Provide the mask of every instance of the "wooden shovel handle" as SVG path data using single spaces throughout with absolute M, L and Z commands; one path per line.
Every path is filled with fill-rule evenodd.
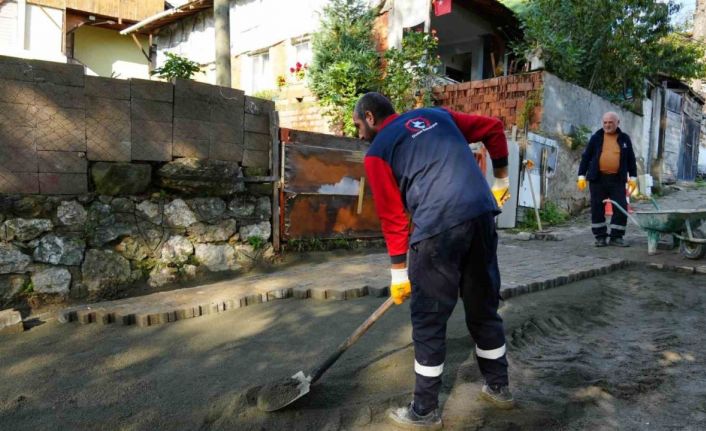
M 390 297 L 373 312 L 347 339 L 337 347 L 337 349 L 324 361 L 313 370 L 311 374 L 311 384 L 317 381 L 337 360 L 347 349 L 351 346 L 384 314 L 394 305 L 393 299 Z

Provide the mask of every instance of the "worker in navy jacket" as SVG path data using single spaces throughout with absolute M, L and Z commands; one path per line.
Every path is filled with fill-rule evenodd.
M 604 200 L 609 199 L 614 201 L 625 210 L 627 206 L 626 193 L 626 181 L 631 191 L 637 187 L 636 161 L 630 137 L 619 128 L 620 118 L 616 112 L 608 112 L 603 115 L 602 121 L 603 127 L 592 135 L 582 156 L 579 168 L 577 186 L 580 191 L 584 190 L 588 181 L 590 185 L 590 195 L 592 232 L 595 237 L 595 246 L 600 247 L 611 245 L 624 247 L 628 245 L 623 238 L 626 229 L 627 215 L 618 208 L 614 209 L 610 224 L 606 224 L 604 205 Z M 606 240 L 610 235 L 610 243 Z
M 359 137 L 372 142 L 365 158 L 365 168 L 391 261 L 391 296 L 398 305 L 411 295 L 411 314 L 415 355 L 414 367 L 416 378 L 413 401 L 408 406 L 392 410 L 389 417 L 398 425 L 418 429 L 440 429 L 441 425 L 438 398 L 444 364 L 446 325 L 460 294 L 463 300 L 467 326 L 475 342 L 476 357 L 485 381 L 480 395 L 502 407 L 512 407 L 513 399 L 508 387 L 506 349 L 502 319 L 497 312 L 500 295 L 500 277 L 496 255 L 497 241 L 494 218 L 508 196 L 507 145 L 502 122 L 493 118 L 459 113 L 439 108 L 414 110 L 398 115 L 387 98 L 378 93 L 367 93 L 357 101 L 353 116 Z M 492 189 L 485 181 L 468 143 L 482 141 L 490 153 L 496 179 Z

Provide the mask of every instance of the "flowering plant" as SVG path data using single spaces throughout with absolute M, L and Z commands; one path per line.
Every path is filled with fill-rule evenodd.
M 298 81 L 302 80 L 305 76 L 308 68 L 308 64 L 303 64 L 299 62 L 297 62 L 294 67 L 290 67 L 290 72 Z

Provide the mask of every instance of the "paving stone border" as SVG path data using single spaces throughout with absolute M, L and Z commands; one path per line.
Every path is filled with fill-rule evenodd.
M 646 267 L 657 270 L 675 272 L 686 274 L 706 275 L 706 265 L 697 265 L 693 266 L 687 265 L 674 265 L 659 263 L 647 263 Z
M 300 282 L 294 285 L 264 291 L 242 290 L 236 293 L 211 293 L 209 298 L 208 287 L 203 288 L 201 301 L 198 291 L 185 291 L 162 292 L 152 301 L 145 301 L 144 297 L 140 297 L 61 310 L 57 319 L 63 323 L 67 322 L 134 325 L 141 327 L 153 326 L 237 309 L 253 305 L 289 298 L 315 300 L 351 300 L 365 296 L 383 297 L 390 293 L 383 276 L 364 281 L 352 279 L 343 285 L 332 287 L 325 282 L 317 284 L 316 281 Z M 562 270 L 556 267 L 543 278 L 540 274 L 533 277 L 527 276 L 527 268 L 517 265 L 517 272 L 506 275 L 512 280 L 504 284 L 501 295 L 504 300 L 520 295 L 548 289 L 581 280 L 605 274 L 628 267 L 632 263 L 621 259 L 595 259 L 585 262 L 585 266 L 577 267 L 575 260 L 567 259 L 567 266 L 572 264 L 574 269 Z M 388 264 L 386 256 L 378 257 L 364 257 L 352 263 L 365 266 L 369 272 L 384 274 L 381 268 Z M 509 248 L 503 254 L 504 259 L 518 258 L 525 258 L 528 251 Z M 518 284 L 519 279 L 527 281 Z M 223 291 L 229 290 L 224 286 Z
M 20 333 L 24 331 L 24 327 L 22 319 L 20 312 L 12 309 L 8 309 L 0 311 L 0 335 L 5 334 L 11 334 Z

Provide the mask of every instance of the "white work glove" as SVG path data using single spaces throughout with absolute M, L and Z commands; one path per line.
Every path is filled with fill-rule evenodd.
M 499 208 L 502 208 L 505 202 L 510 198 L 509 189 L 510 182 L 509 181 L 509 176 L 504 178 L 495 178 L 491 190 Z

